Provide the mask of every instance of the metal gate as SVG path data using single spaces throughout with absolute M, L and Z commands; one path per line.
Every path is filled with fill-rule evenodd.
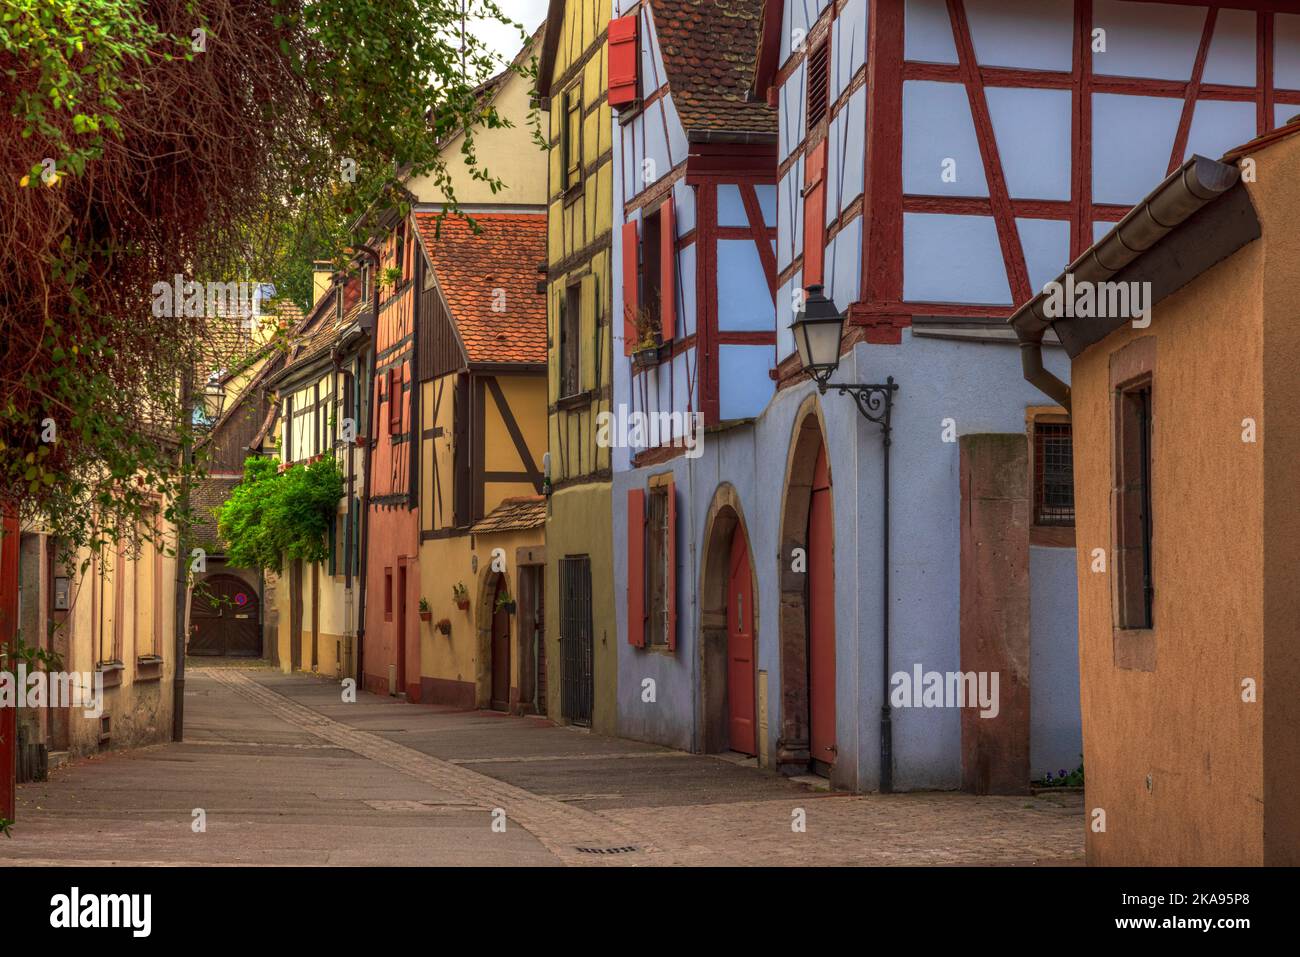
M 591 725 L 593 686 L 593 652 L 590 561 L 586 557 L 560 559 L 560 596 L 561 600 L 560 639 L 562 650 L 562 713 L 564 718 L 576 724 Z

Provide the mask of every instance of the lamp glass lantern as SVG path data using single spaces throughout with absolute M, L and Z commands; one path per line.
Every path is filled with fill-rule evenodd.
M 217 373 L 212 373 L 201 394 L 201 415 L 205 424 L 210 425 L 214 423 L 219 419 L 223 409 L 226 393 Z
M 819 284 L 807 287 L 803 309 L 796 316 L 790 327 L 803 369 L 812 376 L 822 390 L 839 365 L 841 344 L 845 317 L 824 294 L 823 286 Z

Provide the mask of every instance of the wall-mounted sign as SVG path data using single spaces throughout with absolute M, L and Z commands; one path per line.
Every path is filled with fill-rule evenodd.
M 54 582 L 54 591 L 53 606 L 54 610 L 67 610 L 69 607 L 69 578 L 65 577 L 55 577 Z

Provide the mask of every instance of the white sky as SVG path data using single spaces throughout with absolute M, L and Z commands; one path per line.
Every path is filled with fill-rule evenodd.
M 498 23 L 475 22 L 471 20 L 470 29 L 476 32 L 506 63 L 510 62 L 523 46 L 515 30 Z M 523 24 L 530 35 L 544 21 L 548 5 L 548 0 L 496 0 L 498 6 L 504 14 Z

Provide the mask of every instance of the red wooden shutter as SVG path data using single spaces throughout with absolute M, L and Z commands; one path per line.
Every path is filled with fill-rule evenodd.
M 637 100 L 637 80 L 639 52 L 637 38 L 638 26 L 638 14 L 631 15 L 611 20 L 608 31 L 608 103 L 612 108 L 633 103 Z
M 674 339 L 677 300 L 675 280 L 676 276 L 675 241 L 676 231 L 674 202 L 671 192 L 660 208 L 660 303 L 662 341 L 666 343 Z
M 645 647 L 645 493 L 643 489 L 629 489 L 627 497 L 628 547 L 627 564 L 628 590 L 627 619 L 629 644 L 638 647 Z
M 802 284 L 804 288 L 823 283 L 825 239 L 825 186 L 826 138 L 807 154 L 805 163 L 804 212 L 804 239 Z
M 638 257 L 638 233 L 637 222 L 624 223 L 622 235 L 622 284 L 624 304 L 624 355 L 631 355 L 637 343 L 638 336 L 636 319 L 639 308 Z
M 677 600 L 676 591 L 676 569 L 677 559 L 676 550 L 677 542 L 675 484 L 670 479 L 666 486 L 666 560 L 665 583 L 667 602 L 666 625 L 666 637 L 669 650 L 674 650 L 676 645 Z

